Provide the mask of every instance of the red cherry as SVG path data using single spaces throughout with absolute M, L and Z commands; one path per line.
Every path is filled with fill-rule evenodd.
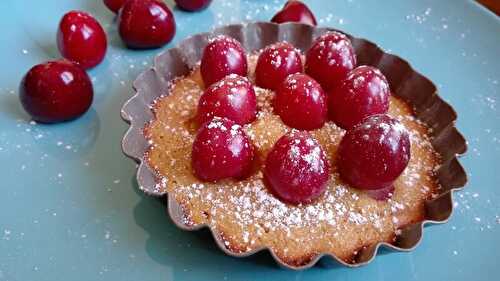
M 252 85 L 248 79 L 235 74 L 231 74 L 207 88 L 199 100 L 197 116 L 199 123 L 202 124 L 210 120 L 215 116 L 227 118 L 241 125 L 249 123 L 255 120 L 256 114 L 256 96 Z
M 109 9 L 115 13 L 118 13 L 120 9 L 123 5 L 126 0 L 103 0 L 104 3 Z
M 384 75 L 376 68 L 369 66 L 360 66 L 349 72 L 347 78 L 329 92 L 329 114 L 331 119 L 338 125 L 343 128 L 350 128 L 358 123 L 368 116 L 378 114 L 383 114 L 387 112 L 389 108 L 390 90 L 389 85 Z
M 376 200 L 383 201 L 389 199 L 393 196 L 395 189 L 394 185 L 392 184 L 388 186 L 380 189 L 370 190 L 366 190 L 366 193 L 372 198 Z
M 171 41 L 175 34 L 176 30 L 176 25 L 174 17 L 171 11 L 163 1 L 157 0 L 127 0 L 120 11 L 118 18 L 119 34 L 126 45 L 130 48 L 156 48 L 164 45 Z
M 195 175 L 200 179 L 206 181 L 214 181 L 226 178 L 242 178 L 249 175 L 251 169 L 254 156 L 254 149 L 249 138 L 239 125 L 228 119 L 224 118 L 215 117 L 200 128 L 194 141 L 192 149 L 192 165 Z
M 282 83 L 276 92 L 274 103 L 274 110 L 281 118 L 285 124 L 293 128 L 304 130 L 311 130 L 319 128 L 323 126 L 327 119 L 327 99 L 325 94 L 320 85 L 313 79 L 305 74 L 297 73 L 288 76 Z
M 64 15 L 59 24 L 57 35 L 57 42 L 58 48 L 62 56 L 86 69 L 92 68 L 101 62 L 105 55 L 107 47 L 107 41 L 105 33 L 100 24 L 90 14 L 79 11 L 70 11 Z
M 211 0 L 175 0 L 176 4 L 182 9 L 188 11 L 198 11 L 203 9 L 207 7 L 213 1 Z
M 307 132 L 292 130 L 293 131 L 281 137 L 274 145 L 267 157 L 264 172 L 265 178 L 273 192 L 279 197 L 284 200 L 294 204 L 310 202 L 317 198 L 324 192 L 329 175 L 329 165 L 325 154 L 318 142 Z
M 410 159 L 410 141 L 408 133 L 404 126 L 398 121 L 387 115 L 373 115 L 365 119 L 351 129 L 347 131 L 340 144 L 338 150 L 338 158 L 337 162 L 341 177 L 348 183 L 355 187 L 362 189 L 379 189 L 387 187 L 393 183 L 405 169 Z
M 307 24 L 315 26 L 317 25 L 316 19 L 314 15 L 307 5 L 300 1 L 294 0 L 288 0 L 282 9 L 275 14 L 271 20 L 271 22 L 279 23 L 292 22 L 298 22 Z
M 296 49 L 290 44 L 286 42 L 279 42 L 265 48 L 259 56 L 257 63 L 255 72 L 256 76 L 256 84 L 260 87 L 276 90 L 282 82 L 288 75 L 303 71 L 303 68 L 300 51 Z
M 311 47 L 306 54 L 305 72 L 308 74 L 320 83 L 325 90 L 328 90 L 340 82 L 356 65 L 356 58 L 354 50 L 348 37 L 341 33 L 333 31 L 325 34 L 316 39 Z
M 201 74 L 205 84 L 207 87 L 230 74 L 237 74 L 241 76 L 247 76 L 247 58 L 244 49 L 238 41 L 230 37 L 220 35 L 213 39 L 204 49 L 201 61 Z
M 24 108 L 31 116 L 36 121 L 46 123 L 55 123 L 73 119 L 80 116 L 87 111 L 91 104 L 93 99 L 93 90 L 91 82 L 87 74 L 83 69 L 68 61 L 62 60 L 43 63 L 35 66 L 29 70 L 20 83 L 20 99 Z

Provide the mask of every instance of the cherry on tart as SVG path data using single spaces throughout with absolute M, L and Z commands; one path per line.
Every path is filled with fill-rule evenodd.
M 257 109 L 256 95 L 252 85 L 248 79 L 235 74 L 231 74 L 208 87 L 200 98 L 198 105 L 197 118 L 200 125 L 210 120 L 215 116 L 228 118 L 238 124 L 243 125 L 251 122 L 255 120 Z
M 163 1 L 159 0 L 127 0 L 120 11 L 117 22 L 120 36 L 124 43 L 130 48 L 158 48 L 170 42 L 174 36 L 176 31 L 176 25 L 174 17 L 171 11 Z
M 93 99 L 93 90 L 91 82 L 86 72 L 80 67 L 68 61 L 62 60 L 43 63 L 35 66 L 29 70 L 20 83 L 20 99 L 24 108 L 31 116 L 36 121 L 44 123 L 55 123 L 70 120 L 78 117 L 87 111 L 91 104 Z
M 197 134 L 192 147 L 192 168 L 197 178 L 204 181 L 215 181 L 227 178 L 233 178 L 240 179 L 248 176 L 251 171 L 254 155 L 254 150 L 253 145 L 241 126 L 230 120 L 225 118 L 214 117 L 212 120 L 202 125 Z
M 350 72 L 346 78 L 336 87 L 331 90 L 328 95 L 329 107 L 329 114 L 331 119 L 338 125 L 343 128 L 347 129 L 362 121 L 365 117 L 377 114 L 383 114 L 387 112 L 389 108 L 390 90 L 389 85 L 384 75 L 376 68 L 369 66 L 359 66 Z
M 368 190 L 387 188 L 399 177 L 406 167 L 410 159 L 410 141 L 408 132 L 400 122 L 393 118 L 387 115 L 382 114 L 368 117 L 352 128 L 348 130 L 339 145 L 337 163 L 340 175 L 344 181 L 357 188 Z
M 88 69 L 94 67 L 102 61 L 105 55 L 107 47 L 107 41 L 105 33 L 103 29 L 96 19 L 87 13 L 79 11 L 70 11 L 64 15 L 59 24 L 57 35 L 57 45 L 60 52 L 63 57 L 79 65 L 85 69 Z
M 201 10 L 207 7 L 213 1 L 211 0 L 175 0 L 175 3 L 182 9 L 186 11 L 191 11 L 189 12 L 197 11 Z
M 285 201 L 296 204 L 310 202 L 319 197 L 325 190 L 329 175 L 329 165 L 325 154 L 318 142 L 306 131 L 302 131 L 292 130 L 291 132 L 281 137 L 274 145 L 272 149 L 267 156 L 264 172 L 265 178 L 274 194 Z
M 274 110 L 281 118 L 284 123 L 293 128 L 303 130 L 311 130 L 321 128 L 327 120 L 327 97 L 319 84 L 313 79 L 305 74 L 297 73 L 288 76 L 277 89 L 273 104 Z
M 302 61 L 300 52 L 290 44 L 286 42 L 279 42 L 265 48 L 259 56 L 257 61 L 255 73 L 257 86 L 264 88 L 275 90 L 278 88 L 281 83 L 288 75 L 303 71 Z
M 339 32 L 332 31 L 325 34 L 316 39 L 311 47 L 306 54 L 305 72 L 319 82 L 325 90 L 328 90 L 339 83 L 356 65 L 356 56 L 352 45 L 347 36 Z
M 117 13 L 118 13 L 121 7 L 122 7 L 126 0 L 103 0 L 104 3 L 112 12 Z
M 271 20 L 271 22 L 277 23 L 294 22 L 298 22 L 308 24 L 313 26 L 317 25 L 316 19 L 314 15 L 307 5 L 297 0 L 288 0 L 282 9 L 275 14 Z
M 200 69 L 203 80 L 206 87 L 220 80 L 230 74 L 237 74 L 241 76 L 247 76 L 247 60 L 245 51 L 239 42 L 231 37 L 220 35 L 212 40 L 205 48 L 202 56 Z

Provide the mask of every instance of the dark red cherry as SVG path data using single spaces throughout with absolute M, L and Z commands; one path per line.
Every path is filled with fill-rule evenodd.
M 245 52 L 243 48 L 239 42 L 231 37 L 220 35 L 212 40 L 204 49 L 201 61 L 201 74 L 206 87 L 220 80 L 230 74 L 237 74 L 241 76 L 247 76 L 247 60 Z
M 307 24 L 315 26 L 317 25 L 316 19 L 314 15 L 307 5 L 297 0 L 288 0 L 282 9 L 275 14 L 271 20 L 271 22 L 277 23 L 294 22 L 298 22 Z
M 48 62 L 34 66 L 28 72 L 23 78 L 20 84 L 20 100 L 24 108 L 31 116 L 36 121 L 46 123 L 55 123 L 70 120 L 80 116 L 87 111 L 91 104 L 93 99 L 93 90 L 91 82 L 86 72 L 80 67 L 68 61 L 61 60 Z
M 236 123 L 241 125 L 249 123 L 255 120 L 257 110 L 256 107 L 256 95 L 253 86 L 247 78 L 234 74 L 230 74 L 221 80 L 213 84 L 205 90 L 199 101 L 197 114 L 198 122 L 202 124 L 210 120 L 215 116 L 228 118 Z
M 192 147 L 192 165 L 195 175 L 200 179 L 206 181 L 214 181 L 226 178 L 242 178 L 248 176 L 251 171 L 254 154 L 254 148 L 249 138 L 239 125 L 229 119 L 216 117 L 210 121 L 201 126 L 197 134 Z
M 393 184 L 392 184 L 380 189 L 368 190 L 366 190 L 367 195 L 376 200 L 382 201 L 390 199 L 393 195 L 395 190 L 395 188 Z
M 367 118 L 347 131 L 339 146 L 337 163 L 341 177 L 348 183 L 353 186 L 362 189 L 377 189 L 386 188 L 394 182 L 405 169 L 410 159 L 410 141 L 408 132 L 400 122 L 393 118 L 387 115 L 374 115 Z
M 180 8 L 187 11 L 198 11 L 203 9 L 207 7 L 213 1 L 211 0 L 175 0 L 175 2 L 179 7 Z
M 279 42 L 265 48 L 258 58 L 255 73 L 257 86 L 264 88 L 275 90 L 280 86 L 282 82 L 288 75 L 303 71 L 303 68 L 300 51 L 296 49 L 290 44 L 286 42 Z
M 104 4 L 112 11 L 115 13 L 118 13 L 121 7 L 122 7 L 126 0 L 103 0 Z
M 318 142 L 307 132 L 292 130 L 293 131 L 281 137 L 274 145 L 267 157 L 264 172 L 265 178 L 273 192 L 279 197 L 285 201 L 296 204 L 310 202 L 317 198 L 324 192 L 329 175 L 329 165 L 325 154 Z
M 356 56 L 351 43 L 347 36 L 338 32 L 333 31 L 324 34 L 315 40 L 312 46 L 306 53 L 306 58 L 305 71 L 308 74 L 321 84 L 324 89 L 328 90 L 339 83 L 356 65 Z
M 387 112 L 389 108 L 390 90 L 389 85 L 384 75 L 376 68 L 369 66 L 359 66 L 350 72 L 346 78 L 336 87 L 330 90 L 328 97 L 329 103 L 329 114 L 331 119 L 339 126 L 346 129 L 355 125 L 368 116 L 378 114 L 383 114 Z
M 130 48 L 156 48 L 164 45 L 171 41 L 175 34 L 176 30 L 176 25 L 174 16 L 166 4 L 160 0 L 127 0 L 120 11 L 117 22 L 120 36 L 125 44 Z
M 107 47 L 107 41 L 105 32 L 99 23 L 89 13 L 78 11 L 70 11 L 64 15 L 59 24 L 57 35 L 57 45 L 60 52 L 63 57 L 79 65 L 85 69 L 88 69 L 94 67 L 102 61 L 105 55 Z
M 297 73 L 288 76 L 282 83 L 276 92 L 274 103 L 274 110 L 281 118 L 285 124 L 293 128 L 304 130 L 311 130 L 321 128 L 327 119 L 327 97 L 319 84 L 313 79 L 305 74 Z

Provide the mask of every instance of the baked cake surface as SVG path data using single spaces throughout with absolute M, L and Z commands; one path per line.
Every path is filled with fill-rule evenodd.
M 256 121 L 243 127 L 256 146 L 257 158 L 255 172 L 248 178 L 242 181 L 224 180 L 214 183 L 202 182 L 194 176 L 191 167 L 191 151 L 197 128 L 195 121 L 198 100 L 203 92 L 204 87 L 198 68 L 188 76 L 174 80 L 168 94 L 158 99 L 154 105 L 155 118 L 145 129 L 145 133 L 151 144 L 146 156 L 149 166 L 154 169 L 160 179 L 159 188 L 164 189 L 183 207 L 185 223 L 190 225 L 207 224 L 224 238 L 225 247 L 233 252 L 240 253 L 263 247 L 270 247 L 283 262 L 293 266 L 299 266 L 307 263 L 319 253 L 331 253 L 350 264 L 361 248 L 381 242 L 392 242 L 398 230 L 412 223 L 422 221 L 425 216 L 424 202 L 438 193 L 439 186 L 434 172 L 440 165 L 439 156 L 432 147 L 427 128 L 415 118 L 409 105 L 396 97 L 391 97 L 388 114 L 402 122 L 409 132 L 411 141 L 411 159 L 405 171 L 395 182 L 395 191 L 393 197 L 387 201 L 377 201 L 362 191 L 349 186 L 340 180 L 334 162 L 330 163 L 332 170 L 326 192 L 315 202 L 305 205 L 292 205 L 284 203 L 270 193 L 263 182 L 262 165 L 267 154 L 277 139 L 290 130 L 272 110 L 271 102 L 274 92 L 256 87 L 259 111 Z M 337 147 L 345 131 L 330 121 L 320 129 L 311 132 L 324 149 L 330 161 L 334 161 Z M 249 78 L 253 80 L 256 55 L 250 55 L 249 60 Z

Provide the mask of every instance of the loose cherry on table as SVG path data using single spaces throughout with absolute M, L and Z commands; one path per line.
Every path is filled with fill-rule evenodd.
M 399 177 L 406 167 L 410 159 L 410 141 L 408 132 L 400 122 L 393 118 L 385 114 L 381 114 L 368 117 L 352 128 L 347 131 L 340 144 L 337 153 L 337 163 L 340 175 L 346 182 L 357 188 L 368 190 L 387 188 Z
M 279 197 L 285 201 L 296 204 L 301 203 L 308 203 L 319 197 L 325 190 L 329 175 L 329 166 L 326 155 L 319 144 L 308 132 L 294 130 L 289 133 L 281 137 L 274 145 L 267 157 L 264 171 L 265 179 L 269 185 L 270 189 Z
M 200 179 L 204 181 L 214 181 L 226 178 L 233 178 L 240 179 L 249 175 L 252 167 L 254 155 L 254 149 L 250 140 L 240 125 L 228 119 L 216 117 L 210 121 L 201 126 L 197 134 L 192 147 L 192 165 L 195 175 Z
M 200 71 L 206 87 L 220 80 L 230 74 L 237 74 L 241 76 L 247 76 L 247 61 L 245 51 L 239 42 L 233 38 L 221 35 L 213 39 L 204 49 L 201 61 Z
M 173 13 L 163 1 L 159 0 L 127 0 L 120 11 L 117 22 L 120 36 L 125 44 L 130 48 L 156 48 L 164 45 L 171 41 L 175 34 L 176 30 L 176 25 Z
M 344 80 L 330 91 L 328 96 L 329 100 L 329 114 L 331 119 L 339 126 L 346 129 L 355 125 L 368 116 L 378 114 L 382 114 L 387 112 L 389 108 L 389 99 L 391 94 L 388 82 L 383 74 L 376 68 L 369 66 L 359 66 L 350 72 Z
M 297 0 L 290 0 L 286 2 L 283 8 L 274 15 L 271 21 L 277 23 L 294 22 L 298 22 L 307 24 L 315 26 L 317 25 L 316 19 L 314 15 L 307 5 Z
M 63 57 L 77 64 L 86 69 L 94 67 L 102 61 L 105 55 L 107 47 L 107 42 L 106 35 L 103 29 L 96 19 L 86 12 L 76 11 L 70 11 L 64 15 L 59 24 L 57 35 L 57 45 L 60 52 Z
M 288 75 L 303 71 L 302 61 L 300 51 L 296 49 L 290 44 L 286 42 L 279 42 L 265 48 L 259 56 L 258 59 L 255 72 L 256 76 L 256 83 L 259 87 L 276 90 L 282 82 Z
M 310 49 L 307 51 L 306 56 L 305 72 L 319 82 L 325 90 L 329 90 L 339 83 L 356 65 L 356 56 L 350 40 L 342 33 L 333 31 L 322 35 L 314 41 Z
M 104 4 L 112 11 L 115 13 L 118 13 L 121 7 L 122 7 L 126 0 L 103 0 Z
M 326 95 L 319 84 L 313 79 L 305 74 L 299 73 L 295 73 L 286 78 L 276 92 L 274 103 L 274 110 L 281 118 L 285 124 L 293 128 L 303 130 L 311 130 L 319 128 L 323 126 L 327 119 L 327 99 Z
M 48 62 L 34 66 L 28 72 L 23 78 L 20 85 L 20 99 L 24 108 L 31 116 L 36 121 L 44 123 L 55 123 L 70 120 L 78 117 L 87 111 L 91 104 L 93 99 L 93 90 L 91 82 L 86 72 L 80 67 L 69 61 L 61 60 Z
M 212 0 L 175 0 L 175 3 L 182 9 L 188 11 L 198 11 L 208 7 Z
M 236 123 L 241 125 L 249 123 L 255 120 L 257 109 L 256 95 L 252 84 L 246 77 L 242 77 L 236 74 L 230 74 L 221 80 L 213 84 L 205 90 L 199 101 L 197 114 L 198 122 L 202 124 L 210 120 L 215 116 L 228 118 Z

